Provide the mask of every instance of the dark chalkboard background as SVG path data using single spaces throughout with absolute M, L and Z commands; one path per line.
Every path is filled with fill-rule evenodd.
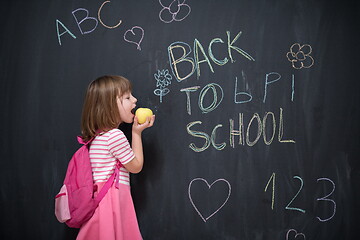
M 80 133 L 80 116 L 85 88 L 96 77 L 107 74 L 124 75 L 132 81 L 139 106 L 152 108 L 157 117 L 156 126 L 144 132 L 145 166 L 140 174 L 132 176 L 132 191 L 140 226 L 144 239 L 267 239 L 290 240 L 309 239 L 356 239 L 359 235 L 359 185 L 360 181 L 359 146 L 359 34 L 359 4 L 352 1 L 237 0 L 125 1 L 23 1 L 2 1 L 0 10 L 1 42 L 0 76 L 1 80 L 0 100 L 2 136 L 1 141 L 0 204 L 1 212 L 0 239 L 75 239 L 77 231 L 57 222 L 54 213 L 54 197 L 61 186 L 69 159 L 78 146 L 75 136 Z M 176 69 L 182 78 L 190 73 L 194 55 L 194 41 L 200 70 L 182 81 L 176 79 Z M 189 60 L 179 60 L 185 48 Z M 215 64 L 214 59 L 227 61 L 224 65 Z M 128 134 L 132 126 L 126 125 L 122 129 Z M 205 146 L 200 153 L 188 147 L 200 148 Z M 173 59 L 167 50 L 172 45 Z M 105 26 L 115 26 L 121 20 L 121 25 L 111 29 Z M 287 58 L 288 51 L 293 58 Z

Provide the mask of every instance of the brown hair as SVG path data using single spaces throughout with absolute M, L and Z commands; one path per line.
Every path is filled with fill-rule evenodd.
M 95 136 L 97 131 L 106 131 L 118 127 L 121 121 L 117 103 L 117 97 L 121 96 L 126 93 L 132 91 L 132 86 L 130 81 L 124 77 L 120 76 L 103 76 L 98 78 L 89 84 L 85 97 L 82 114 L 81 127 L 82 137 L 84 141 L 88 141 Z

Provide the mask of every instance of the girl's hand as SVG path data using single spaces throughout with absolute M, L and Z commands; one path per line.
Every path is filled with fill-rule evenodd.
M 153 126 L 155 119 L 155 115 L 150 116 L 152 117 L 147 117 L 145 122 L 143 124 L 139 124 L 137 116 L 134 117 L 134 123 L 133 121 L 132 131 L 139 134 L 145 129 Z

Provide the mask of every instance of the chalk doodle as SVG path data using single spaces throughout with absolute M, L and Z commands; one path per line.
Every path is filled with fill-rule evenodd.
M 160 103 L 162 103 L 162 100 L 163 96 L 164 96 L 170 92 L 171 91 L 167 88 L 165 88 L 171 84 L 172 77 L 167 68 L 162 70 L 158 70 L 157 73 L 154 74 L 154 78 L 156 79 L 156 87 L 160 87 L 154 90 L 154 94 L 160 97 Z
M 314 59 L 310 55 L 312 52 L 312 48 L 311 46 L 307 44 L 301 45 L 299 43 L 295 43 L 290 47 L 290 51 L 286 54 L 288 61 L 292 62 L 292 67 L 296 69 L 309 68 L 314 65 Z
M 170 23 L 174 21 L 181 21 L 185 19 L 190 13 L 191 9 L 189 5 L 184 3 L 187 0 L 174 0 L 169 4 L 163 4 L 164 0 L 159 0 L 160 5 L 163 7 L 159 13 L 159 17 L 162 22 L 166 23 Z
M 294 229 L 289 229 L 286 235 L 286 240 L 306 240 L 306 238 L 305 234 L 301 233 L 299 233 Z
M 204 222 L 205 222 L 215 215 L 220 209 L 224 207 L 224 206 L 227 202 L 231 194 L 231 186 L 229 182 L 227 180 L 223 179 L 218 179 L 211 184 L 208 183 L 207 180 L 206 180 L 202 178 L 194 178 L 190 183 L 188 189 L 188 195 L 191 203 L 194 208 Z M 198 208 L 195 204 L 191 195 L 191 189 L 192 185 L 194 182 L 198 182 L 202 183 L 202 182 L 206 184 L 208 190 L 210 191 L 213 186 L 217 183 L 222 183 L 220 182 L 226 183 L 227 187 L 228 187 L 227 191 L 228 191 L 226 198 L 224 200 L 221 205 L 214 210 L 210 214 L 209 216 L 204 216 L 203 213 L 200 212 Z
M 135 26 L 125 32 L 124 36 L 124 40 L 130 43 L 137 45 L 137 49 L 140 50 L 142 50 L 141 49 L 140 45 L 142 41 L 144 36 L 144 32 L 143 28 L 142 28 L 138 26 Z

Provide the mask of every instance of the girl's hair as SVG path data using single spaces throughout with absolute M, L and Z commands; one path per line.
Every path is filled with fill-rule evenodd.
M 84 141 L 87 141 L 94 137 L 98 131 L 107 131 L 118 127 L 121 121 L 117 103 L 117 97 L 120 97 L 124 94 L 132 91 L 132 86 L 130 81 L 124 77 L 120 76 L 103 76 L 98 78 L 89 84 L 86 94 L 83 107 L 81 123 L 81 127 L 82 137 Z

